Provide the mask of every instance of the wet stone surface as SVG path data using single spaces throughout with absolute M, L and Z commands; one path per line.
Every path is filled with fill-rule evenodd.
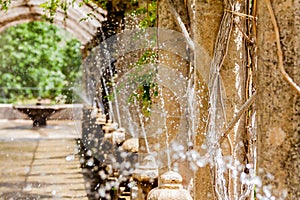
M 38 199 L 76 199 L 88 200 L 86 192 L 85 183 L 80 165 L 76 142 L 77 134 L 72 123 L 66 122 L 50 122 L 48 127 L 41 129 L 32 128 L 32 122 L 28 120 L 7 121 L 3 120 L 0 123 L 0 199 L 27 199 L 31 200 Z

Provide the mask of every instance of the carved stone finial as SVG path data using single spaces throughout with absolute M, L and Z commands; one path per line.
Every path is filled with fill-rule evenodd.
M 182 178 L 180 174 L 176 172 L 172 171 L 169 171 L 161 175 L 161 184 L 159 187 L 155 188 L 149 192 L 147 199 L 148 200 L 192 200 L 191 196 L 187 190 L 183 189 L 182 182 Z

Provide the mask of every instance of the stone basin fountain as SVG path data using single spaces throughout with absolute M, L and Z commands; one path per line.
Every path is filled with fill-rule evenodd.
M 32 120 L 33 120 L 33 127 L 38 127 L 45 126 L 47 125 L 46 120 L 53 114 L 62 110 L 66 108 L 66 107 L 55 105 L 15 105 L 17 106 L 13 106 L 13 108 L 25 114 Z

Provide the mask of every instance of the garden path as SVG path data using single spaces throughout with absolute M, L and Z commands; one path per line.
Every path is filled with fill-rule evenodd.
M 32 128 L 32 120 L 0 120 L 0 199 L 6 199 L 10 200 L 21 199 L 70 199 L 87 200 L 87 196 L 85 188 L 85 184 L 81 169 L 76 147 L 76 142 L 75 138 L 79 137 L 73 122 L 69 121 L 50 121 L 48 126 L 41 128 Z

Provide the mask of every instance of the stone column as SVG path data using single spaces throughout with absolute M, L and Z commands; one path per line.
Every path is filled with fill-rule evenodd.
M 196 1 L 189 0 L 187 8 L 189 11 L 189 15 L 191 23 L 190 27 L 193 39 L 200 47 L 204 48 L 211 60 L 213 56 L 214 47 L 220 23 L 222 18 L 223 12 L 223 0 L 210 0 L 212 1 L 194 0 Z M 204 167 L 198 168 L 194 175 L 194 200 L 207 200 L 214 199 L 213 191 L 212 178 L 209 164 Z M 206 123 L 204 119 L 199 126 L 203 129 L 199 129 L 196 137 L 195 144 L 195 148 L 202 156 L 206 153 L 201 149 L 201 145 L 205 142 L 205 125 Z M 200 67 L 203 55 L 197 55 L 196 62 L 197 67 Z M 203 106 L 202 111 L 207 112 L 208 108 L 208 99 L 205 104 L 203 101 Z M 195 10 L 195 16 L 193 13 L 193 7 Z M 208 91 L 206 91 L 206 95 L 208 96 Z M 209 72 L 209 68 L 205 70 Z M 206 112 L 203 116 L 207 116 Z M 210 65 L 206 67 L 210 68 Z
M 300 163 L 299 154 L 300 108 L 300 96 L 284 81 L 278 66 L 278 59 L 276 45 L 275 34 L 269 13 L 266 6 L 265 1 L 258 1 L 258 27 L 257 31 L 258 35 L 258 86 L 259 96 L 257 104 L 258 108 L 257 114 L 258 116 L 257 128 L 258 134 L 258 174 L 262 181 L 262 188 L 257 192 L 257 196 L 260 195 L 269 197 L 267 193 L 269 192 L 277 199 L 300 199 L 299 182 L 299 169 Z M 299 44 L 299 36 L 300 0 L 272 0 L 272 4 L 280 31 L 280 42 L 282 47 L 284 67 L 287 72 L 299 86 L 300 82 L 300 70 L 299 59 L 300 55 Z

